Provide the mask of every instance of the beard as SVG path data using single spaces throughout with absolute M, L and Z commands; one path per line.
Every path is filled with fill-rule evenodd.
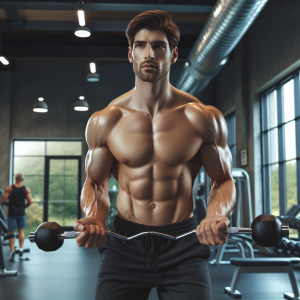
M 170 69 L 170 65 L 171 65 L 170 61 L 165 62 L 160 66 L 161 65 L 152 64 L 157 67 L 153 70 L 143 70 L 142 67 L 145 63 L 153 63 L 150 61 L 139 63 L 133 61 L 133 69 L 135 74 L 138 78 L 144 82 L 156 82 L 167 75 Z

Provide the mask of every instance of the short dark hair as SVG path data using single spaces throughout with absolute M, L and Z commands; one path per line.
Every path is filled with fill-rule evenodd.
M 138 31 L 142 29 L 155 30 L 161 30 L 166 36 L 169 43 L 170 49 L 171 50 L 178 45 L 180 38 L 180 32 L 177 26 L 172 20 L 171 14 L 163 11 L 157 10 L 155 11 L 149 11 L 143 12 L 138 15 L 132 19 L 127 28 L 126 32 L 126 36 L 128 40 L 129 46 L 133 47 L 134 38 Z

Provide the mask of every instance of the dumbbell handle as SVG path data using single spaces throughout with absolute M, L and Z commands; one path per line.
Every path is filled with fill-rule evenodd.
M 141 236 L 147 235 L 149 234 L 163 237 L 169 239 L 173 240 L 177 240 L 184 237 L 192 234 L 196 232 L 196 229 L 193 230 L 178 236 L 173 236 L 166 234 L 158 232 L 152 231 L 143 232 L 136 235 L 130 237 L 126 237 L 111 231 L 105 231 L 107 236 L 108 235 L 123 240 L 129 240 L 134 239 Z M 249 228 L 230 227 L 225 231 L 223 231 L 223 233 L 228 234 L 251 234 L 253 229 Z M 63 233 L 58 235 L 58 239 L 61 240 L 75 238 L 80 235 L 81 232 L 69 231 Z

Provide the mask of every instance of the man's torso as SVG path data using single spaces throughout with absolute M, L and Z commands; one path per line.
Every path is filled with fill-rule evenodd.
M 122 115 L 109 133 L 106 141 L 107 146 L 114 158 L 112 173 L 119 182 L 119 191 L 117 201 L 118 214 L 126 220 L 147 225 L 164 225 L 184 220 L 192 216 L 193 203 L 192 196 L 192 188 L 194 180 L 202 165 L 199 150 L 203 142 L 201 135 L 194 125 L 194 120 L 190 120 L 196 116 L 189 113 L 192 106 L 202 105 L 197 99 L 186 96 L 180 99 L 179 104 L 171 108 L 161 110 L 152 118 L 145 112 L 131 109 L 128 101 L 121 99 L 112 102 L 113 108 L 121 111 Z M 199 123 L 204 122 L 200 115 Z

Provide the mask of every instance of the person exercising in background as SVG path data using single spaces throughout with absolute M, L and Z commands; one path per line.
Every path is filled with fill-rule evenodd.
M 179 30 L 168 13 L 161 11 L 148 11 L 138 15 L 129 24 L 126 33 L 129 44 L 128 58 L 133 65 L 136 81 L 135 88 L 111 102 L 109 106 L 93 114 L 88 123 L 86 131 L 86 137 L 89 148 L 86 159 L 86 170 L 87 176 L 81 195 L 81 207 L 86 217 L 74 222 L 74 229 L 83 232 L 76 238 L 78 246 L 97 247 L 102 255 L 96 290 L 96 299 L 107 300 L 115 299 L 146 300 L 152 288 L 156 287 L 160 299 L 192 300 L 197 299 L 212 300 L 210 279 L 207 262 L 210 253 L 208 245 L 224 244 L 228 236 L 222 232 L 227 229 L 230 222 L 227 217 L 235 204 L 235 188 L 231 173 L 232 167 L 231 153 L 227 145 L 227 126 L 222 114 L 214 107 L 205 105 L 191 95 L 177 89 L 170 84 L 169 77 L 170 65 L 176 62 L 178 55 Z M 119 190 L 117 201 L 118 213 L 114 221 L 112 231 L 125 236 L 130 236 L 147 231 L 154 231 L 177 236 L 197 228 L 196 233 L 175 241 L 152 235 L 128 241 L 124 241 L 105 235 L 105 218 L 110 206 L 108 194 L 108 182 L 111 174 L 119 181 Z M 202 165 L 211 179 L 211 191 L 208 198 L 207 212 L 206 217 L 199 225 L 192 213 L 193 207 L 192 187 L 195 179 Z
M 24 235 L 24 230 L 23 230 L 26 226 L 25 208 L 32 204 L 30 189 L 22 185 L 24 178 L 23 174 L 18 173 L 15 178 L 15 184 L 8 186 L 5 190 L 2 200 L 3 204 L 9 206 L 8 217 L 8 229 L 10 234 L 14 234 L 14 230 L 18 230 L 19 236 L 19 244 L 20 248 L 19 253 L 19 257 L 22 257 L 23 253 Z M 14 261 L 15 254 L 14 245 L 14 238 L 9 240 L 11 252 L 10 257 L 10 261 Z M 27 200 L 25 204 L 25 199 Z M 9 198 L 9 202 L 7 201 Z

